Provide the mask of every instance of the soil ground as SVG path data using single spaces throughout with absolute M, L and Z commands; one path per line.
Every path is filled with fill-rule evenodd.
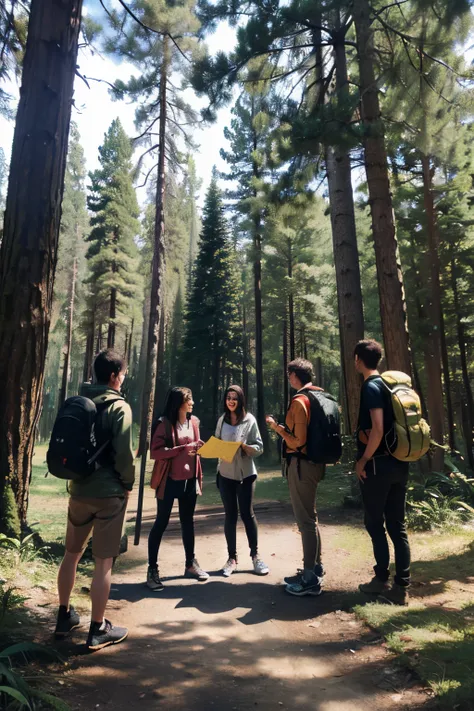
M 426 709 L 431 702 L 427 693 L 405 668 L 398 667 L 378 636 L 348 611 L 357 603 L 364 603 L 364 596 L 357 592 L 358 584 L 372 576 L 366 545 L 361 556 L 349 554 L 343 543 L 344 535 L 361 535 L 360 514 L 352 515 L 333 508 L 320 512 L 326 574 L 322 596 L 297 598 L 286 594 L 281 584 L 284 575 L 293 574 L 300 563 L 301 545 L 289 504 L 278 502 L 259 503 L 256 508 L 259 524 L 260 554 L 272 569 L 267 577 L 257 577 L 252 573 L 244 531 L 239 522 L 239 569 L 228 581 L 219 574 L 226 557 L 221 506 L 198 508 L 196 516 L 196 551 L 200 564 L 212 574 L 209 581 L 203 584 L 183 578 L 184 560 L 178 518 L 175 510 L 160 550 L 160 572 L 166 587 L 162 593 L 153 593 L 145 587 L 147 534 L 154 519 L 155 503 L 149 490 L 145 499 L 144 519 L 140 546 L 134 546 L 117 562 L 107 616 L 115 623 L 130 628 L 128 641 L 89 655 L 82 646 L 87 630 L 89 612 L 83 596 L 77 605 L 84 621 L 71 640 L 58 646 L 71 663 L 70 670 L 61 676 L 59 696 L 76 711 L 106 708 L 122 711 L 138 708 L 189 711 L 237 711 L 289 709 L 296 711 L 389 711 L 397 709 Z M 51 617 L 55 604 L 53 590 L 45 591 L 41 609 Z M 127 520 L 134 520 L 137 498 L 131 498 Z

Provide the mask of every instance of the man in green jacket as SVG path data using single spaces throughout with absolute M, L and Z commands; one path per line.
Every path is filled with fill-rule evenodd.
M 126 364 L 123 358 L 110 348 L 98 354 L 93 365 L 96 384 L 91 387 L 87 394 L 97 405 L 108 403 L 100 412 L 100 431 L 104 438 L 110 439 L 110 446 L 94 472 L 86 478 L 69 482 L 69 500 L 65 555 L 59 569 L 58 577 L 59 609 L 55 634 L 57 639 L 63 638 L 80 623 L 78 614 L 69 603 L 76 576 L 77 567 L 92 532 L 92 552 L 96 563 L 90 592 L 92 604 L 91 622 L 87 643 L 89 649 L 94 650 L 123 641 L 128 636 L 128 630 L 111 624 L 104 616 L 111 585 L 111 574 L 114 558 L 118 555 L 128 499 L 134 483 L 134 457 L 132 447 L 132 412 L 120 392 L 126 373 Z

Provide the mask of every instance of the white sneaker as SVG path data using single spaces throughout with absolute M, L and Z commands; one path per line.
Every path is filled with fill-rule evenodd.
M 201 582 L 209 580 L 209 574 L 201 568 L 197 560 L 195 558 L 190 567 L 185 568 L 184 575 L 186 577 L 190 577 L 196 579 Z
M 224 577 L 230 577 L 232 574 L 237 568 L 237 563 L 235 559 L 231 558 L 229 558 L 224 566 L 222 570 L 222 573 Z
M 270 572 L 269 568 L 257 554 L 256 556 L 252 557 L 253 566 L 255 574 L 262 576 L 266 575 Z

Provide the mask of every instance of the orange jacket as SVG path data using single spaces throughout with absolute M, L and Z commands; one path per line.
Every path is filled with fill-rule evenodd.
M 322 388 L 315 386 L 311 384 L 307 384 L 293 397 L 285 419 L 286 428 L 279 424 L 277 431 L 282 437 L 286 443 L 288 454 L 299 452 L 306 455 L 307 428 L 309 424 L 311 415 L 309 398 L 304 394 L 303 390 L 315 390 L 322 391 Z

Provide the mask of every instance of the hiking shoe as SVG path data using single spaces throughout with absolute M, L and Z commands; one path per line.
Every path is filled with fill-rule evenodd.
M 232 574 L 237 568 L 237 562 L 234 558 L 229 558 L 225 564 L 222 570 L 222 573 L 224 577 L 230 577 Z
M 128 635 L 128 628 L 114 626 L 110 621 L 104 619 L 102 625 L 96 622 L 91 623 L 89 634 L 86 644 L 89 650 L 93 651 L 101 649 L 107 646 L 117 644 L 125 640 Z
M 149 567 L 147 573 L 147 579 L 146 583 L 147 587 L 154 591 L 159 592 L 164 590 L 164 586 L 159 576 L 159 572 L 158 568 L 153 568 Z
M 283 584 L 287 585 L 291 585 L 299 583 L 302 577 L 303 571 L 302 569 L 297 569 L 297 573 L 296 574 L 292 576 L 288 576 L 284 578 L 284 582 Z
M 389 589 L 388 582 L 382 580 L 376 576 L 375 576 L 367 583 L 359 585 L 359 590 L 365 594 L 374 595 L 380 595 L 384 593 Z
M 56 626 L 54 635 L 57 640 L 65 638 L 72 630 L 80 625 L 80 618 L 78 614 L 71 605 L 68 612 L 63 606 L 60 606 L 58 613 Z
M 297 596 L 319 596 L 322 591 L 318 577 L 314 573 L 308 581 L 304 579 L 302 574 L 298 582 L 287 585 L 285 589 L 287 593 Z
M 388 603 L 394 605 L 408 605 L 409 597 L 408 588 L 397 584 L 393 583 L 391 588 L 387 588 L 383 593 L 378 596 L 378 601 Z
M 299 583 L 304 570 L 298 568 L 296 574 L 292 576 L 288 576 L 284 578 L 284 585 Z M 318 579 L 319 583 L 322 585 L 325 572 L 322 564 L 316 564 L 314 568 L 314 573 Z
M 209 574 L 200 567 L 196 559 L 194 559 L 191 566 L 185 568 L 185 572 L 184 573 L 185 577 L 190 577 L 198 580 L 199 581 L 205 581 L 209 579 Z
M 269 567 L 263 562 L 263 560 L 256 555 L 252 557 L 253 566 L 255 574 L 262 576 L 267 575 L 270 571 Z

